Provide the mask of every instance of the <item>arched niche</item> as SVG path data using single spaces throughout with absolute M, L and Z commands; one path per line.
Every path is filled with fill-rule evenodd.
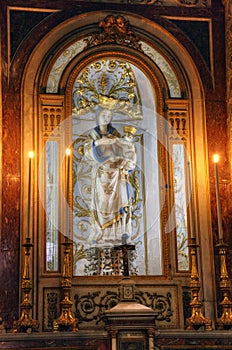
M 200 245 L 200 257 L 204 246 L 204 256 L 208 256 L 210 260 L 201 259 L 202 284 L 207 316 L 212 318 L 214 313 L 212 301 L 214 297 L 214 282 L 211 278 L 213 267 L 208 186 L 207 142 L 205 131 L 205 117 L 203 88 L 195 65 L 188 53 L 172 35 L 158 25 L 144 18 L 127 13 L 123 15 L 127 18 L 135 33 L 142 33 L 142 39 L 148 47 L 156 47 L 159 52 L 164 55 L 178 78 L 181 87 L 188 97 L 184 104 L 181 98 L 170 98 L 168 91 L 168 83 L 157 65 L 147 56 L 127 46 L 121 47 L 114 45 L 109 49 L 108 45 L 97 46 L 84 50 L 71 61 L 60 80 L 58 94 L 49 95 L 50 101 L 59 100 L 60 107 L 65 103 L 67 112 L 71 102 L 68 98 L 64 99 L 62 88 L 68 83 L 71 88 L 76 72 L 77 63 L 84 67 L 91 60 L 91 56 L 96 58 L 106 55 L 122 57 L 127 57 L 131 62 L 141 66 L 148 75 L 150 74 L 157 92 L 156 96 L 159 101 L 159 113 L 164 115 L 168 121 L 175 113 L 183 110 L 187 111 L 188 118 L 190 153 L 192 161 L 192 174 L 194 181 L 193 199 L 195 227 Z M 59 50 L 69 46 L 74 42 L 74 37 L 83 37 L 97 31 L 97 23 L 110 13 L 92 12 L 72 18 L 58 26 L 42 40 L 33 52 L 26 66 L 22 87 L 23 105 L 22 114 L 22 170 L 23 174 L 22 183 L 23 190 L 21 211 L 22 219 L 22 232 L 26 232 L 27 222 L 27 209 L 25 205 L 27 196 L 26 190 L 27 176 L 27 151 L 33 148 L 38 155 L 41 147 L 41 142 L 38 131 L 41 114 L 40 106 L 38 102 L 40 97 L 46 98 L 40 94 L 39 87 L 45 92 L 43 82 L 47 81 L 51 68 L 55 61 L 54 52 L 56 57 Z M 43 238 L 39 237 L 43 227 L 42 207 L 34 205 L 33 211 L 35 222 L 39 223 L 34 230 L 34 242 L 38 248 L 34 251 L 35 256 L 42 253 Z M 44 272 L 43 267 L 39 265 L 39 282 L 38 299 L 43 304 L 42 291 L 46 286 L 47 280 L 42 278 Z M 38 175 L 35 170 L 34 185 L 35 204 L 39 202 L 37 183 L 38 183 Z M 168 256 L 173 253 L 170 241 L 165 247 L 163 254 Z M 53 283 L 58 286 L 59 273 L 53 273 Z M 185 286 L 188 282 L 188 276 L 182 275 L 180 279 Z M 167 270 L 162 275 L 172 277 Z M 171 112 L 165 116 L 164 109 Z M 40 159 L 36 160 L 37 167 Z M 194 151 L 197 150 L 197 158 Z M 208 288 L 209 284 L 213 288 Z

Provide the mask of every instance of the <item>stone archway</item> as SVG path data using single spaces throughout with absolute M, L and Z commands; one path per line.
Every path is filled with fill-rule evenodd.
M 176 39 L 160 26 L 145 19 L 138 21 L 141 17 L 128 14 L 126 16 L 132 27 L 140 31 L 146 32 L 162 41 L 163 46 L 167 46 L 185 73 L 185 77 L 189 91 L 191 101 L 188 110 L 192 132 L 194 136 L 194 146 L 191 154 L 193 161 L 193 173 L 195 181 L 196 191 L 194 199 L 195 203 L 195 215 L 196 225 L 199 235 L 199 242 L 204 248 L 204 253 L 211 257 L 211 248 L 209 216 L 208 181 L 206 176 L 201 173 L 201 169 L 207 169 L 206 156 L 207 147 L 205 138 L 204 121 L 205 117 L 204 112 L 204 102 L 202 85 L 197 71 L 192 60 L 183 47 L 178 43 Z M 26 170 L 27 151 L 33 147 L 37 153 L 40 142 L 35 121 L 39 118 L 40 114 L 36 107 L 37 99 L 39 93 L 36 86 L 40 75 L 41 62 L 43 62 L 47 54 L 66 34 L 79 31 L 80 35 L 88 25 L 101 21 L 103 15 L 99 12 L 94 12 L 70 19 L 59 26 L 45 38 L 39 44 L 32 54 L 25 71 L 22 89 L 23 104 L 22 121 L 22 138 L 23 142 L 22 153 L 22 167 Z M 214 300 L 214 281 L 208 277 L 212 275 L 213 263 L 202 259 L 201 263 L 202 271 L 202 284 L 207 316 L 213 319 L 214 311 L 211 300 Z M 22 232 L 24 232 L 27 224 L 26 215 L 26 208 L 23 206 L 26 201 L 22 201 Z M 169 109 L 178 109 L 178 101 L 166 100 Z M 34 216 L 39 222 L 42 220 L 39 208 L 34 207 Z M 34 183 L 35 189 L 35 204 L 38 201 L 36 184 L 39 179 L 35 173 Z M 34 237 L 35 245 L 37 242 L 37 238 L 39 227 L 35 225 Z M 40 305 L 44 305 L 41 295 L 42 288 L 37 294 L 36 299 L 41 301 Z M 23 188 L 27 182 L 27 172 L 25 170 L 22 182 Z M 54 282 L 58 287 L 59 283 L 59 276 L 55 276 Z M 63 97 L 61 94 L 59 97 L 61 105 L 63 102 Z M 196 159 L 194 149 L 198 149 L 198 156 Z M 27 197 L 26 190 L 23 194 L 23 198 Z M 40 250 L 35 251 L 35 255 L 40 254 Z M 44 271 L 40 269 L 38 273 L 42 275 Z M 203 217 L 200 213 L 208 213 Z M 104 17 L 110 13 L 106 12 Z M 211 288 L 207 288 L 210 284 Z

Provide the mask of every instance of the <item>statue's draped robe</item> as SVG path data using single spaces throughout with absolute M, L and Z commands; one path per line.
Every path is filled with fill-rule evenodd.
M 121 137 L 117 130 L 110 125 L 108 134 L 102 137 L 97 126 L 90 134 L 90 137 L 84 148 L 85 159 L 92 165 L 92 209 L 94 220 L 92 227 L 92 231 L 89 238 L 90 242 L 103 243 L 113 243 L 121 241 L 122 235 L 126 232 L 130 238 L 131 232 L 131 202 L 133 193 L 133 189 L 129 181 L 129 173 L 134 170 L 136 163 L 136 154 L 133 142 L 125 137 Z

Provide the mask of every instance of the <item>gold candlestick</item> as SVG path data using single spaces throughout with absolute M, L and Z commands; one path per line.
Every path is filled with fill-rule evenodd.
M 198 270 L 197 263 L 197 249 L 198 245 L 196 243 L 196 238 L 191 237 L 191 244 L 189 245 L 190 249 L 191 259 L 191 277 L 190 288 L 192 292 L 192 300 L 190 304 L 192 311 L 191 317 L 188 318 L 186 322 L 187 327 L 185 328 L 188 330 L 196 330 L 204 326 L 205 330 L 212 330 L 212 322 L 209 318 L 205 318 L 202 312 L 202 303 L 199 299 L 200 286 Z
M 18 321 L 15 321 L 13 326 L 14 332 L 25 332 L 38 331 L 39 325 L 38 321 L 33 319 L 31 315 L 32 306 L 33 306 L 31 301 L 30 300 L 30 293 L 32 289 L 32 283 L 30 275 L 30 251 L 32 246 L 33 248 L 33 244 L 30 241 L 30 237 L 26 237 L 26 243 L 23 244 L 23 247 L 25 247 L 25 253 L 24 268 L 22 280 L 22 284 L 21 288 L 23 297 L 23 301 L 21 304 L 21 316 Z
M 64 249 L 64 258 L 63 269 L 62 280 L 61 284 L 63 295 L 63 299 L 60 304 L 61 306 L 61 314 L 55 321 L 54 319 L 53 327 L 54 331 L 77 331 L 78 329 L 76 323 L 77 325 L 77 321 L 72 315 L 72 313 L 71 308 L 73 304 L 70 299 L 70 291 L 72 286 L 71 279 L 71 266 L 70 255 L 71 245 L 73 245 L 69 242 L 67 237 L 65 237 L 65 242 L 63 243 Z
M 232 327 L 232 313 L 231 309 L 232 307 L 232 303 L 230 299 L 229 298 L 229 294 L 231 285 L 229 280 L 228 275 L 226 264 L 226 249 L 227 245 L 223 242 L 222 238 L 217 246 L 219 248 L 220 262 L 220 288 L 222 292 L 223 296 L 223 300 L 220 304 L 222 307 L 222 313 L 221 317 L 217 319 L 216 323 L 216 327 L 219 329 L 231 329 Z

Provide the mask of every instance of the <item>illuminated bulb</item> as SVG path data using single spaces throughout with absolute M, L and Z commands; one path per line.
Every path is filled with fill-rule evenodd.
M 69 156 L 70 156 L 71 152 L 70 148 L 67 148 L 66 151 L 66 155 Z
M 218 163 L 219 159 L 219 155 L 217 154 L 216 153 L 213 157 L 214 163 Z
M 28 155 L 30 159 L 34 158 L 34 152 L 33 151 L 29 151 L 28 154 Z

